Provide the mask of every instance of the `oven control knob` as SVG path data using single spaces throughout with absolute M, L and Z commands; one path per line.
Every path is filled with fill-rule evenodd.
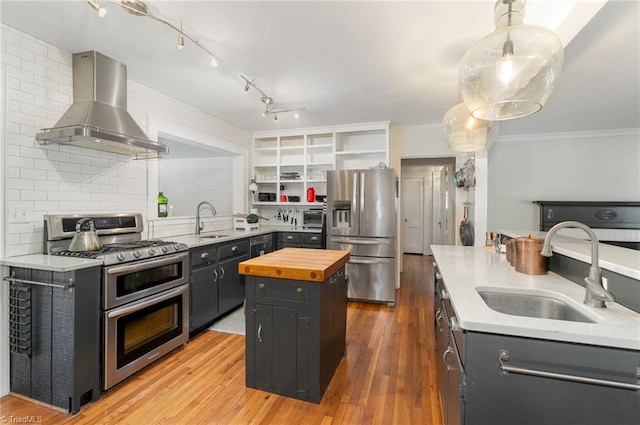
M 163 253 L 167 253 L 168 251 L 168 247 L 166 246 L 162 246 L 161 248 L 163 252 Z
M 179 244 L 175 244 L 174 247 L 174 248 L 176 251 L 180 250 L 180 246 Z
M 133 251 L 133 256 L 137 258 L 139 258 L 141 255 L 140 251 L 137 249 Z
M 155 255 L 156 252 L 155 249 L 151 248 L 148 251 L 149 255 L 151 256 Z
M 126 257 L 125 256 L 123 253 L 118 253 L 116 256 L 117 260 L 122 262 L 123 261 L 124 261 Z

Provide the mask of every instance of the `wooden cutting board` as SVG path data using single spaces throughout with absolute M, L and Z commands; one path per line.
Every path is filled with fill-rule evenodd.
M 238 270 L 240 274 L 265 277 L 307 281 L 324 282 L 347 262 L 350 256 L 349 252 L 345 251 L 299 248 L 285 248 L 239 263 Z

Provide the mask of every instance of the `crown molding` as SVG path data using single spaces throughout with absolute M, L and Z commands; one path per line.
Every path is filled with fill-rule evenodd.
M 586 139 L 610 137 L 620 137 L 633 136 L 640 137 L 640 128 L 631 128 L 627 129 L 598 130 L 586 131 L 565 132 L 549 133 L 543 133 L 512 136 L 497 136 L 494 143 L 530 142 L 551 141 L 567 140 Z

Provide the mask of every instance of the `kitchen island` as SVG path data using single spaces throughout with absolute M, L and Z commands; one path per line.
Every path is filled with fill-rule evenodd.
M 347 299 L 347 279 L 344 269 L 350 254 L 345 251 L 286 248 L 242 262 L 238 266 L 239 273 L 246 275 L 246 386 L 298 399 L 319 403 L 345 352 Z
M 637 398 L 638 380 L 637 375 L 640 364 L 640 314 L 617 303 L 608 303 L 607 308 L 597 309 L 583 304 L 585 288 L 554 273 L 542 275 L 528 275 L 517 272 L 506 261 L 505 255 L 477 247 L 432 246 L 435 260 L 435 286 L 434 301 L 436 345 L 442 405 L 445 423 L 478 424 L 600 424 L 604 423 L 637 424 L 640 417 L 640 405 Z M 507 307 L 518 305 L 516 300 L 528 297 L 562 304 L 580 313 L 581 319 L 536 317 L 523 309 L 522 314 L 500 312 L 484 298 L 496 295 L 501 298 L 516 295 Z M 606 408 L 591 400 L 606 400 Z

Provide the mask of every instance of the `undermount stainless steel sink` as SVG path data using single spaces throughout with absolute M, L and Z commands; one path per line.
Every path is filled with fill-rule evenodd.
M 501 313 L 518 316 L 548 319 L 580 322 L 589 323 L 596 323 L 596 321 L 590 318 L 568 303 L 543 291 L 538 292 L 534 291 L 526 293 L 503 292 L 498 288 L 477 288 L 476 290 L 488 307 Z
M 215 239 L 227 237 L 232 235 L 219 234 L 215 234 L 217 235 L 199 235 L 200 238 L 208 238 Z

